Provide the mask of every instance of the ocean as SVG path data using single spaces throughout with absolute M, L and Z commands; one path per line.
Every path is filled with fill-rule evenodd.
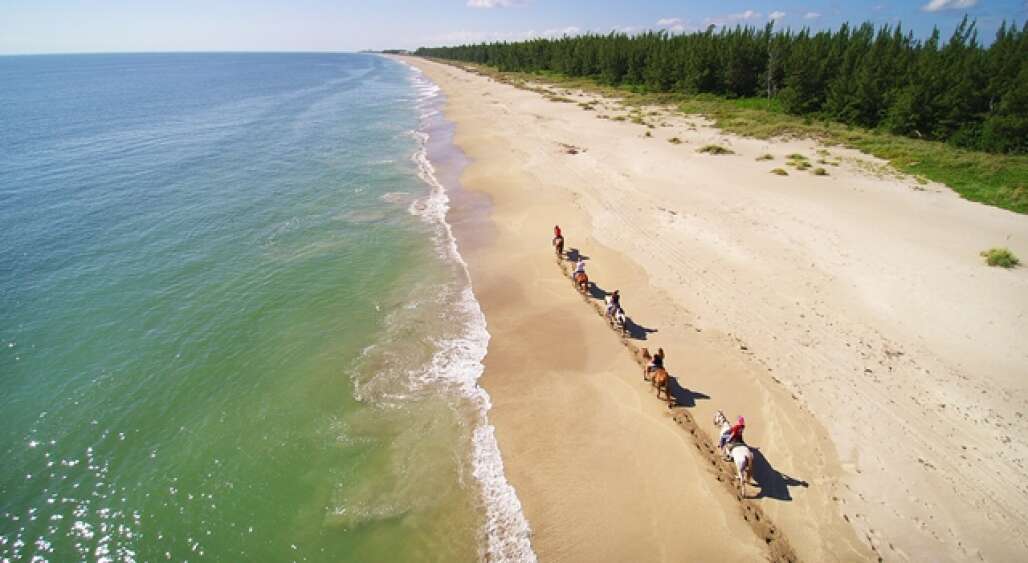
M 506 480 L 488 416 L 489 397 L 477 384 L 490 335 L 446 217 L 458 170 L 437 171 L 433 162 L 456 162 L 438 88 L 407 65 L 372 54 L 139 54 L 0 57 L 0 417 L 0 559 L 67 561 L 510 561 L 533 560 L 529 531 L 515 493 Z

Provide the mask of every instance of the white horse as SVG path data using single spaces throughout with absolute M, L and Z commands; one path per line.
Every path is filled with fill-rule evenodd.
M 720 438 L 721 450 L 726 460 L 732 460 L 736 467 L 741 495 L 745 496 L 745 485 L 752 479 L 753 465 L 753 453 L 745 444 L 729 444 L 725 443 L 731 430 L 731 424 L 722 411 L 718 410 L 713 417 L 713 424 L 721 428 Z
M 624 335 L 627 331 L 627 316 L 622 308 L 618 307 L 612 318 L 613 325 L 616 330 L 618 330 Z
M 605 308 L 604 309 L 604 316 L 609 319 L 613 319 L 614 315 L 621 306 L 613 304 L 613 294 L 609 294 L 604 297 Z
M 715 412 L 713 419 L 713 424 L 721 428 L 720 434 L 719 447 L 721 448 L 723 457 L 728 458 L 728 453 L 724 445 L 731 430 L 731 424 L 721 409 Z
M 752 479 L 754 457 L 752 452 L 745 444 L 738 444 L 731 447 L 730 454 L 734 462 L 737 471 L 737 475 L 741 495 L 745 496 L 746 492 L 745 490 L 746 486 Z

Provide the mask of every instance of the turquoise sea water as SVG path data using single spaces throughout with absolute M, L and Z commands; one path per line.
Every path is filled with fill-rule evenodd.
M 514 492 L 506 483 L 487 417 L 488 396 L 475 384 L 489 336 L 445 219 L 447 197 L 430 164 L 431 150 L 447 150 L 437 89 L 405 65 L 364 54 L 163 54 L 0 57 L 0 410 L 0 558 L 53 560 L 372 561 L 532 559 L 527 530 Z

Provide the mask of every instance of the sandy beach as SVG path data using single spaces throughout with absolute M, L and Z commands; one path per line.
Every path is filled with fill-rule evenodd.
M 985 266 L 978 252 L 999 245 L 1028 257 L 1028 217 L 962 200 L 944 187 L 894 175 L 883 162 L 855 151 L 800 140 L 766 141 L 724 135 L 703 120 L 656 107 L 645 110 L 654 128 L 608 118 L 629 113 L 614 102 L 578 92 L 558 92 L 571 100 L 596 102 L 591 111 L 448 65 L 405 57 L 441 87 L 448 98 L 445 113 L 456 126 L 455 142 L 471 160 L 461 179 L 463 188 L 488 198 L 488 222 L 456 203 L 450 216 L 492 335 L 482 382 L 494 401 L 491 414 L 510 483 L 516 488 L 533 531 L 533 546 L 542 561 L 831 560 L 1023 560 L 1028 557 L 1028 483 L 1025 411 L 1028 407 L 1028 268 L 1005 270 Z M 630 345 L 665 348 L 680 405 L 668 410 L 643 380 L 630 349 L 571 285 L 548 245 L 554 223 L 563 226 L 569 247 L 587 257 L 588 273 L 600 291 L 618 289 L 634 328 Z M 741 500 L 727 483 L 726 468 L 705 447 L 717 436 L 710 417 L 720 408 L 730 417 L 747 416 L 746 441 L 757 448 L 756 486 Z M 795 152 L 835 163 L 824 177 L 785 167 L 786 156 Z M 728 147 L 736 154 L 717 156 L 696 152 L 707 143 Z M 786 177 L 768 173 L 776 167 L 789 169 Z

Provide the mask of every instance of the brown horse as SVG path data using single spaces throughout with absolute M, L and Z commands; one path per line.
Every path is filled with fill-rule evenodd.
M 657 389 L 657 398 L 660 399 L 662 390 L 670 408 L 672 401 L 669 390 L 669 381 L 670 377 L 666 369 L 662 367 L 651 369 L 651 361 L 655 355 L 660 356 L 662 360 L 666 358 L 666 355 L 662 348 L 658 349 L 657 353 L 652 355 L 646 347 L 640 348 L 640 355 L 644 363 L 643 372 L 643 379 L 651 381 L 651 385 Z M 652 373 L 652 377 L 647 376 Z
M 657 394 L 657 398 L 660 399 L 662 390 L 670 407 L 671 399 L 669 391 L 669 375 L 665 368 L 658 368 L 653 371 L 653 375 L 651 381 L 652 386 L 656 388 Z
M 563 258 L 564 254 L 564 239 L 561 235 L 553 239 L 553 245 L 555 249 L 556 256 L 559 258 Z
M 589 280 L 587 274 L 584 272 L 578 272 L 573 276 L 573 281 L 576 286 L 581 293 L 586 293 L 589 288 Z
M 639 350 L 639 355 L 643 365 L 642 371 L 643 375 L 643 381 L 649 381 L 648 374 L 649 373 L 648 366 L 652 359 L 652 356 L 647 347 L 641 347 Z
M 660 356 L 662 360 L 666 359 L 666 354 L 662 348 L 658 348 L 656 354 L 651 354 L 647 347 L 642 347 L 638 350 L 643 364 L 643 379 L 648 381 L 649 379 L 648 375 L 651 373 L 650 365 L 655 355 L 656 356 Z

